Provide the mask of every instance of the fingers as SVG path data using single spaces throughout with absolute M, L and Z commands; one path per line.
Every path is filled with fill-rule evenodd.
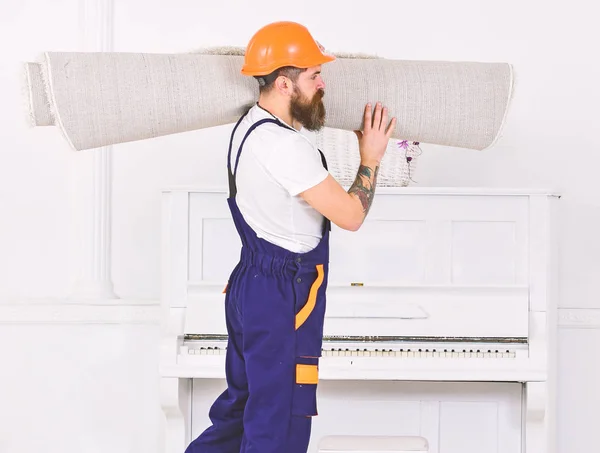
M 374 112 L 372 112 L 370 103 L 366 103 L 364 114 L 364 123 L 363 127 L 364 131 L 373 129 L 378 130 L 385 128 L 384 132 L 389 138 L 395 129 L 396 122 L 396 118 L 394 117 L 386 128 L 388 121 L 388 108 L 382 106 L 381 102 L 377 102 L 375 108 Z M 362 137 L 362 133 L 360 138 Z
M 375 111 L 373 121 L 373 128 L 377 130 L 381 129 L 381 112 L 382 108 L 380 102 L 377 102 L 375 109 Z
M 372 127 L 372 119 L 371 104 L 367 103 L 365 107 L 364 118 L 364 124 L 363 126 L 364 130 L 370 130 Z
M 388 139 L 392 137 L 391 136 L 395 128 L 396 124 L 396 117 L 393 117 L 391 121 L 386 132 L 386 136 Z
M 383 107 L 381 123 L 380 128 L 385 128 L 388 123 L 388 111 L 386 107 Z

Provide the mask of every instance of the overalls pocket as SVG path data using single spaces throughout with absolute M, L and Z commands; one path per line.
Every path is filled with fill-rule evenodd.
M 295 380 L 292 399 L 292 415 L 311 417 L 317 415 L 317 399 L 316 395 L 318 380 L 318 363 L 319 359 L 316 357 L 299 357 L 296 359 Z

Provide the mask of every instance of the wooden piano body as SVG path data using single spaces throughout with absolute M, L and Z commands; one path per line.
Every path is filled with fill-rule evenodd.
M 330 434 L 419 435 L 426 437 L 432 453 L 551 453 L 555 451 L 556 277 L 555 205 L 559 197 L 550 192 L 526 190 L 380 188 L 364 226 L 356 233 L 333 227 L 323 356 L 320 363 L 319 416 L 314 419 L 310 453 L 316 453 L 319 439 Z M 241 245 L 227 207 L 224 189 L 173 189 L 163 191 L 163 330 L 160 364 L 162 406 L 166 417 L 166 453 L 182 453 L 186 445 L 208 425 L 208 410 L 215 397 L 224 389 L 225 328 L 223 306 L 225 283 L 238 258 Z

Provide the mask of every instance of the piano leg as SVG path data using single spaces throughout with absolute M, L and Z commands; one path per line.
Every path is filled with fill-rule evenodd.
M 555 414 L 552 414 L 551 396 L 549 393 L 549 385 L 545 382 L 527 382 L 524 388 L 524 444 L 523 453 L 554 453 L 556 449 L 555 441 L 556 435 L 551 421 Z
M 183 453 L 191 440 L 191 426 L 188 426 L 186 421 L 191 420 L 191 390 L 192 380 L 181 378 L 161 378 L 160 383 L 161 406 L 166 419 L 166 424 L 164 444 L 164 453 Z

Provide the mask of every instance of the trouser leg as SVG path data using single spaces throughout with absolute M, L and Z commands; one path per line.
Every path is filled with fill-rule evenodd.
M 296 357 L 295 306 L 295 293 L 291 279 L 266 277 L 251 280 L 243 302 L 244 342 L 244 355 L 248 380 L 249 394 L 244 417 L 244 436 L 240 453 L 306 453 L 310 437 L 312 416 L 316 414 L 316 382 L 305 382 L 297 383 L 297 364 L 315 363 L 319 359 Z
M 226 321 L 229 338 L 226 356 L 226 370 L 227 388 L 216 400 L 210 408 L 209 415 L 212 425 L 208 428 L 186 448 L 186 453 L 239 453 L 244 430 L 243 419 L 246 402 L 248 398 L 248 386 L 242 350 L 243 338 L 241 324 L 241 318 L 235 304 L 228 295 L 226 299 Z

